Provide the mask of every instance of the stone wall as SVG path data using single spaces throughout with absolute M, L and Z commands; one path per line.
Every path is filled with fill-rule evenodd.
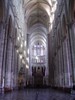
M 74 31 L 72 26 L 75 25 L 73 24 L 69 21 L 73 18 L 71 17 L 70 16 L 70 15 L 73 9 L 72 9 L 70 13 L 70 10 L 71 8 L 73 5 L 72 3 L 74 3 L 74 2 L 70 2 L 70 0 L 69 1 L 65 0 L 58 0 L 58 3 L 57 8 L 55 14 L 55 18 L 53 23 L 53 27 L 51 33 L 50 32 L 51 36 L 48 38 L 52 40 L 51 43 L 53 43 L 49 46 L 50 50 L 50 54 L 51 54 L 49 59 L 52 61 L 50 65 L 51 65 L 50 68 L 54 67 L 52 68 L 54 68 L 54 72 L 53 76 L 51 72 L 50 75 L 50 77 L 51 75 L 53 80 L 51 82 L 50 80 L 50 85 L 57 87 L 67 88 L 71 88 L 73 87 L 75 83 L 74 82 L 75 77 L 74 72 L 75 74 L 74 68 L 75 62 L 74 53 L 75 55 L 74 49 L 75 51 L 74 46 L 75 48 L 74 35 Z M 54 85 L 51 84 L 55 83 L 54 84 Z M 72 6 L 69 6 L 71 5 L 72 5 Z M 74 19 L 73 22 L 74 23 Z M 51 81 L 51 77 L 50 78 Z M 54 79 L 53 78 L 54 76 Z
M 18 87 L 18 74 L 21 67 L 25 67 L 25 59 L 24 52 L 26 49 L 25 45 L 26 37 L 26 33 L 25 28 L 26 30 L 25 24 L 24 11 L 23 4 L 23 0 L 19 1 L 15 0 L 4 0 L 2 1 L 2 0 L 0 1 L 1 6 L 0 15 L 0 90 L 3 91 L 10 91 Z M 20 66 L 19 64 L 20 61 Z M 21 55 L 21 59 L 20 57 Z

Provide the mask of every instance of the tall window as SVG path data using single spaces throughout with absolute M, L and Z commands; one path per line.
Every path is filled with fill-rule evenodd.
M 36 46 L 33 47 L 33 52 L 34 54 L 32 55 L 36 56 L 37 55 L 36 52 Z
M 32 49 L 32 55 L 33 57 L 32 62 L 35 63 L 43 63 L 44 61 L 44 56 L 45 58 L 44 54 L 45 55 L 44 51 L 45 53 L 45 47 L 43 45 L 37 44 L 38 45 L 34 45 Z
M 43 56 L 44 54 L 44 50 L 45 50 L 43 45 L 34 45 L 33 47 L 32 54 L 33 52 L 33 56 Z

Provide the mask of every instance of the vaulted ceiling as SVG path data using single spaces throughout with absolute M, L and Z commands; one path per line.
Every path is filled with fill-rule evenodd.
M 24 0 L 25 14 L 26 21 L 27 25 L 28 33 L 29 34 L 33 35 L 31 36 L 34 40 L 39 37 L 39 40 L 43 39 L 44 41 L 46 38 L 47 37 L 42 34 L 48 35 L 47 34 L 49 33 L 49 29 L 53 21 L 54 13 L 55 9 L 53 8 L 56 8 L 56 0 Z
M 47 29 L 50 21 L 50 17 L 52 13 L 52 7 L 54 3 L 55 5 L 55 0 L 26 0 L 24 1 L 25 5 L 25 13 L 28 27 L 29 28 L 35 24 L 39 23 L 43 24 Z

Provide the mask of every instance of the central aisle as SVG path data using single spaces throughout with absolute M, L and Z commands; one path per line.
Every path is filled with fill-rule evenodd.
M 27 89 L 25 90 L 15 91 L 11 93 L 1 94 L 0 95 L 0 100 L 75 100 L 75 95 L 72 94 L 71 96 L 71 94 L 63 93 L 50 89 L 51 90 L 45 89 Z

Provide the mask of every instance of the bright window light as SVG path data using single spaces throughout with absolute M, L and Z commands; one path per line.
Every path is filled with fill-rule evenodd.
M 29 48 L 27 52 L 28 52 L 28 56 L 29 54 Z
M 25 48 L 26 46 L 26 40 L 25 42 Z
M 22 59 L 22 54 L 20 54 L 20 59 Z
M 50 8 L 46 8 L 46 10 L 49 16 L 50 16 Z
M 21 44 L 21 49 L 23 46 L 23 44 Z
M 29 69 L 29 67 L 30 66 L 26 65 L 26 68 Z
M 54 18 L 54 14 L 52 14 L 50 19 L 50 23 L 53 23 Z
M 18 35 L 17 39 L 19 42 L 20 39 Z
M 16 50 L 17 53 L 19 53 L 19 50 Z
M 38 56 L 34 57 L 37 59 L 35 60 L 38 60 Z

